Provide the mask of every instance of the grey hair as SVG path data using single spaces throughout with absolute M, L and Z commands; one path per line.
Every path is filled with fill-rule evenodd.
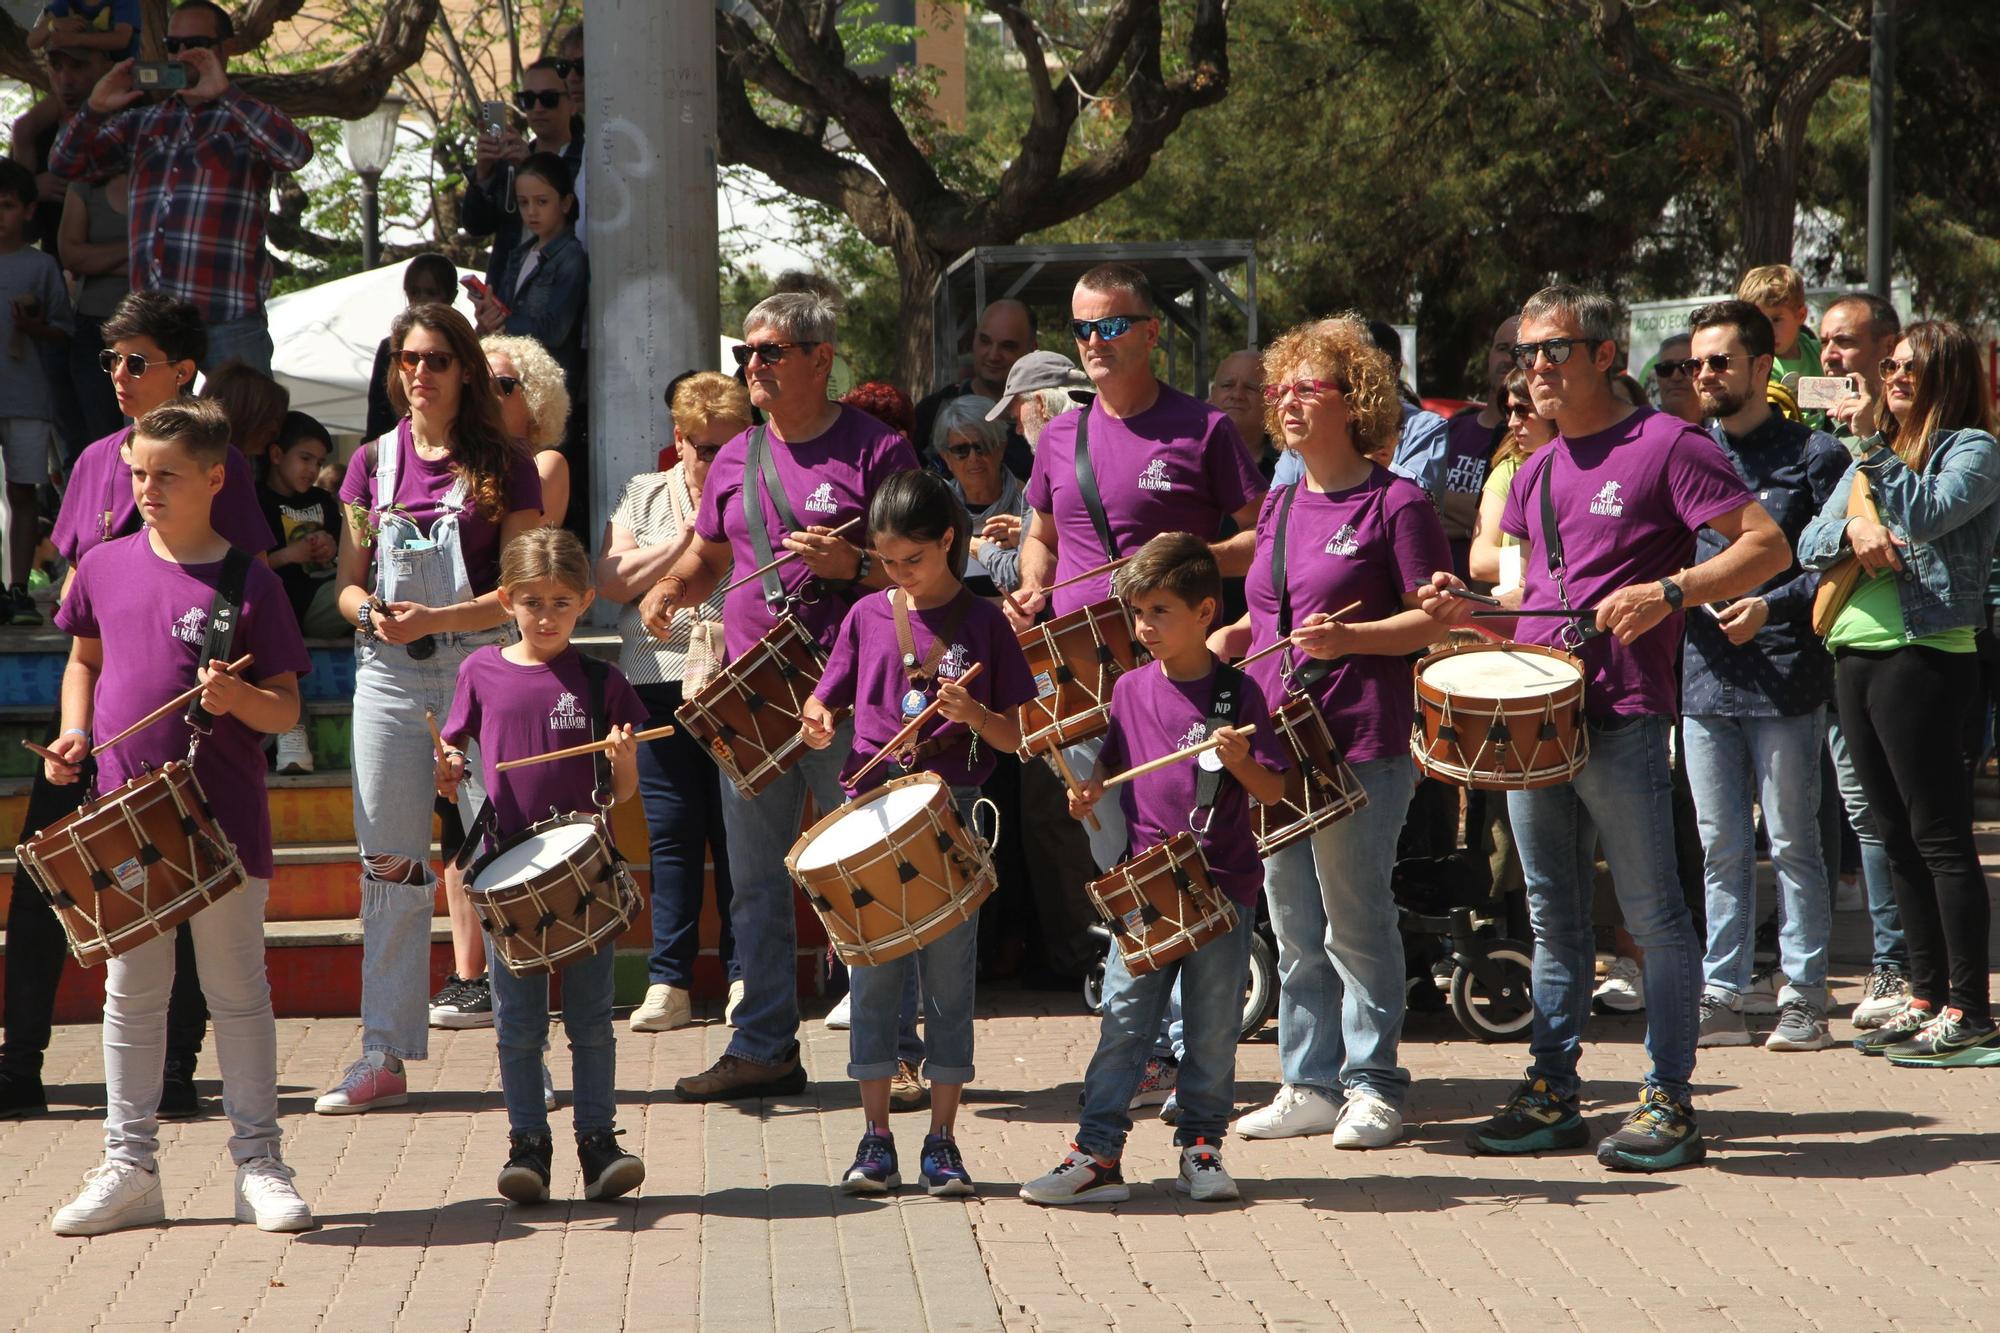
M 1067 389 L 1060 387 L 1050 387 L 1022 395 L 1022 400 L 1034 402 L 1041 411 L 1044 424 L 1069 411 L 1075 409 L 1078 405 Z
M 958 433 L 970 434 L 981 440 L 992 451 L 1004 451 L 1007 439 L 1007 423 L 1002 420 L 987 421 L 986 415 L 994 406 L 994 400 L 979 395 L 965 395 L 950 400 L 941 407 L 935 418 L 929 445 L 932 451 L 940 454 L 952 435 Z
M 840 306 L 835 297 L 820 291 L 783 291 L 767 297 L 751 309 L 744 319 L 743 330 L 746 336 L 754 328 L 766 328 L 791 341 L 830 344 L 834 342 Z
M 1520 313 L 1522 321 L 1561 318 L 1575 325 L 1583 337 L 1599 342 L 1617 342 L 1623 312 L 1612 299 L 1599 293 L 1568 285 L 1551 285 L 1535 293 L 1525 301 Z

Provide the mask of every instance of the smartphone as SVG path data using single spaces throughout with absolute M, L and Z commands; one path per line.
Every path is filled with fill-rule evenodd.
M 135 87 L 145 92 L 165 92 L 183 90 L 189 86 L 189 75 L 187 66 L 177 59 L 159 62 L 136 62 L 133 67 L 133 78 Z
M 504 134 L 507 128 L 506 103 L 496 100 L 481 101 L 481 121 L 483 132 L 495 138 Z
M 1853 395 L 1855 391 L 1851 376 L 1803 376 L 1798 380 L 1796 398 L 1799 407 L 1804 410 L 1828 410 L 1840 399 Z
M 1723 615 L 1733 603 L 1725 601 L 1704 603 L 1704 609 L 1713 617 L 1720 621 Z
M 461 283 L 470 295 L 491 300 L 499 307 L 503 315 L 510 314 L 511 310 L 505 303 L 492 296 L 489 286 L 480 277 L 467 275 L 461 278 Z

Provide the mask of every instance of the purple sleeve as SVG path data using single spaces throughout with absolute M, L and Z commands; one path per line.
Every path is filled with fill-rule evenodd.
M 351 456 L 340 487 L 338 497 L 343 504 L 361 503 L 373 507 L 373 476 L 367 464 L 368 449 L 365 444 Z M 385 447 L 380 440 L 374 442 L 377 448 Z
M 989 654 L 989 668 L 992 677 L 988 692 L 989 707 L 997 710 L 1011 710 L 1036 697 L 1037 690 L 1024 653 L 1016 636 L 1002 614 L 994 608 L 991 650 Z
M 238 449 L 229 448 L 225 463 L 225 481 L 213 504 L 211 526 L 235 547 L 254 554 L 266 553 L 278 544 L 257 498 L 253 472 L 248 461 Z
M 636 729 L 644 725 L 650 714 L 623 673 L 613 664 L 607 673 L 606 686 L 606 720 L 609 725 L 630 725 Z
M 71 585 L 58 607 L 55 619 L 56 627 L 75 638 L 102 638 L 91 602 L 90 587 L 96 562 L 91 559 L 92 551 L 77 564 Z
M 1247 449 L 1232 420 L 1226 416 L 1220 416 L 1210 433 L 1205 448 L 1205 464 L 1211 495 L 1223 513 L 1233 515 L 1266 490 L 1266 483 L 1251 460 Z
M 511 467 L 508 484 L 509 506 L 512 511 L 540 510 L 543 502 L 541 480 L 532 458 L 525 450 L 515 449 L 510 451 Z
M 865 600 L 850 608 L 837 634 L 824 671 L 812 695 L 834 711 L 854 705 L 858 679 L 857 642 L 858 634 L 857 621 Z
M 1105 771 L 1107 776 L 1114 775 L 1130 766 L 1125 726 L 1121 717 L 1128 711 L 1140 705 L 1134 697 L 1135 691 L 1126 689 L 1126 683 L 1137 681 L 1138 677 L 1135 673 L 1126 673 L 1114 684 L 1113 697 L 1108 714 L 1108 728 L 1097 762 L 1097 767 Z M 1076 773 L 1079 782 L 1089 780 L 1090 773 Z
M 1258 729 L 1250 739 L 1250 748 L 1253 759 L 1262 766 L 1274 772 L 1286 772 L 1293 766 L 1289 749 L 1271 723 L 1269 710 L 1262 690 L 1255 682 L 1245 677 L 1243 706 L 1239 714 L 1239 725 L 1254 724 Z
M 732 503 L 737 503 L 734 488 L 728 486 L 716 465 L 712 463 L 707 485 L 703 489 L 695 520 L 695 532 L 700 538 L 713 543 L 728 544 L 721 507 L 725 494 L 729 494 Z M 720 463 L 720 454 L 715 462 Z M 737 474 L 740 480 L 740 467 Z
M 86 524 L 97 522 L 100 515 L 86 512 L 103 490 L 101 463 L 104 451 L 92 447 L 85 450 L 72 470 L 53 529 L 52 541 L 58 552 L 73 565 L 77 563 Z
M 882 438 L 878 443 L 873 473 L 866 481 L 871 496 L 876 488 L 890 476 L 900 472 L 916 470 L 920 467 L 915 451 L 907 437 L 898 432 Z
M 246 611 L 233 648 L 236 655 L 255 654 L 250 670 L 251 680 L 262 681 L 287 673 L 303 675 L 311 670 L 311 660 L 280 576 L 265 565 L 252 563 L 246 587 Z
M 1406 592 L 1428 582 L 1434 572 L 1453 568 L 1450 548 L 1436 509 L 1426 496 L 1418 494 L 1392 512 L 1389 519 L 1391 546 L 1397 566 L 1399 590 Z
M 1691 530 L 1698 529 L 1716 517 L 1739 510 L 1754 499 L 1732 464 L 1710 437 L 1690 427 L 1684 427 L 1672 442 L 1667 459 L 1665 481 L 1675 515 Z
M 1035 449 L 1030 475 L 1025 492 L 1026 504 L 1031 511 L 1051 513 L 1053 504 L 1052 485 L 1047 472 L 1051 457 L 1051 451 L 1048 447 L 1048 426 L 1045 426 L 1042 438 Z
M 449 742 L 456 743 L 461 749 L 468 740 L 476 737 L 480 712 L 477 691 L 479 672 L 480 652 L 475 652 L 461 663 L 450 709 L 441 727 L 441 735 Z

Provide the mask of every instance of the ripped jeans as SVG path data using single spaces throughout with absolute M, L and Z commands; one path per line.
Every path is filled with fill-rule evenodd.
M 441 725 L 450 713 L 460 663 L 481 642 L 500 641 L 495 631 L 477 635 L 440 635 L 433 658 L 413 662 L 402 647 L 359 643 L 353 711 L 352 758 L 355 832 L 362 858 L 363 986 L 361 1009 L 363 1049 L 407 1060 L 427 1058 L 433 915 L 437 881 L 431 864 L 436 763 L 424 711 L 431 710 Z M 476 750 L 469 747 L 468 768 L 457 798 L 468 827 L 484 802 Z

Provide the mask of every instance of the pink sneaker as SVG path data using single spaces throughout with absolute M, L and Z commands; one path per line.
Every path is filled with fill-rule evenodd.
M 406 1077 L 400 1072 L 392 1071 L 365 1057 L 351 1064 L 337 1086 L 317 1099 L 315 1109 L 318 1114 L 357 1114 L 380 1108 L 405 1105 L 408 1101 Z

